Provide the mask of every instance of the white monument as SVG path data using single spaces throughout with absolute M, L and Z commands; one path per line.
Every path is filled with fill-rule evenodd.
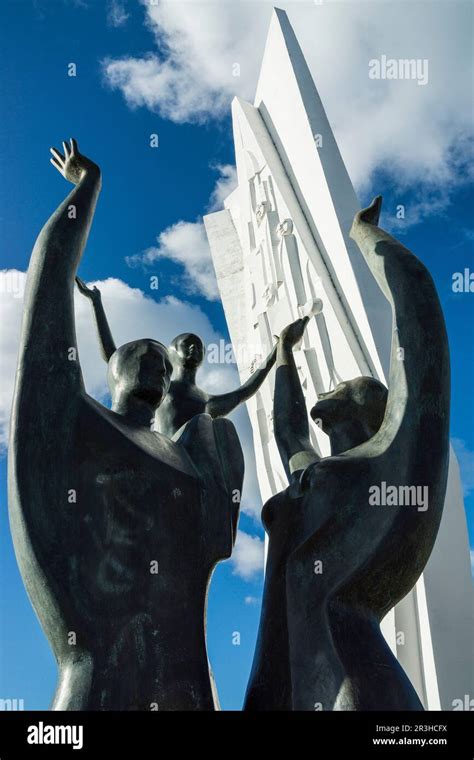
M 254 104 L 234 98 L 232 108 L 238 187 L 225 201 L 225 209 L 204 218 L 228 326 L 242 381 L 247 379 L 256 365 L 269 351 L 282 327 L 303 314 L 313 314 L 296 359 L 309 411 L 316 401 L 316 394 L 330 389 L 341 380 L 368 374 L 388 383 L 391 339 L 391 311 L 354 242 L 348 236 L 354 214 L 360 207 L 307 65 L 285 12 L 275 9 L 272 18 Z M 432 557 L 414 590 L 382 621 L 384 636 L 407 673 L 427 709 L 453 710 L 467 694 L 474 698 L 472 635 L 474 627 L 473 595 L 466 524 L 458 465 L 452 452 L 444 516 Z M 288 486 L 274 438 L 272 419 L 273 376 L 247 404 L 253 431 L 259 483 L 263 501 Z M 328 438 L 316 425 L 311 432 L 314 447 L 324 456 L 329 454 Z

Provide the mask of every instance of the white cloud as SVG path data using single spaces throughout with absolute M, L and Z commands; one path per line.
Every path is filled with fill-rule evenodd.
M 159 259 L 168 259 L 182 266 L 183 270 L 182 290 L 190 294 L 198 294 L 211 301 L 219 300 L 219 293 L 209 246 L 203 223 L 199 219 L 193 222 L 181 220 L 163 230 L 157 238 L 158 246 L 153 246 L 138 254 L 126 257 L 127 264 L 131 267 L 141 266 L 146 267 L 151 266 Z M 222 207 L 225 198 L 236 187 L 237 181 L 236 170 L 234 166 L 217 164 L 211 167 L 219 173 L 213 192 L 210 197 L 207 210 L 212 211 Z
M 191 329 L 202 337 L 205 343 L 217 342 L 223 338 L 215 331 L 206 315 L 197 307 L 173 297 L 168 297 L 159 302 L 149 297 L 141 290 L 132 288 L 122 281 L 114 278 L 90 283 L 101 290 L 103 303 L 117 345 L 142 337 L 156 338 L 167 344 L 178 334 Z M 2 360 L 0 367 L 0 451 L 4 451 L 7 445 L 10 410 L 13 391 L 23 303 L 25 273 L 17 270 L 4 270 L 0 275 L 0 353 Z M 75 300 L 76 325 L 80 360 L 88 393 L 99 400 L 105 400 L 108 394 L 105 364 L 100 356 L 90 303 L 76 291 Z M 246 409 L 242 406 L 231 416 L 241 441 L 245 462 L 245 478 L 241 509 L 255 519 L 260 514 L 261 504 L 257 481 L 251 429 Z M 198 376 L 199 385 L 211 393 L 222 393 L 238 386 L 239 380 L 235 365 L 218 365 L 205 362 Z
M 219 300 L 219 294 L 211 255 L 203 224 L 199 221 L 191 222 L 180 220 L 160 233 L 157 239 L 158 246 L 148 248 L 143 253 L 132 256 L 126 258 L 127 264 L 132 267 L 141 265 L 146 266 L 153 265 L 157 259 L 165 258 L 179 264 L 183 267 L 183 273 L 182 290 L 191 294 L 198 293 L 209 300 Z
M 217 164 L 214 168 L 218 170 L 220 174 L 210 198 L 207 211 L 210 212 L 222 209 L 224 201 L 227 197 L 237 186 L 237 174 L 236 167 L 232 165 L 225 165 Z
M 249 581 L 253 580 L 263 572 L 264 564 L 264 543 L 258 536 L 249 534 L 243 531 L 239 530 L 237 535 L 237 539 L 231 559 L 229 561 L 233 567 L 233 574 L 237 575 L 244 580 Z
M 111 26 L 117 28 L 121 27 L 125 25 L 128 19 L 130 14 L 126 10 L 124 4 L 118 0 L 109 0 L 107 10 L 107 23 Z
M 463 487 L 464 496 L 468 496 L 474 489 L 474 452 L 467 447 L 464 440 L 457 438 L 453 438 L 451 441 L 458 459 L 461 475 L 461 479 Z
M 232 2 L 218 3 L 164 1 L 155 6 L 144 0 L 147 23 L 160 47 L 160 54 L 151 53 L 141 58 L 131 57 L 103 62 L 106 79 L 112 87 L 120 89 L 131 107 L 145 106 L 178 123 L 190 121 L 205 123 L 211 114 L 219 118 L 227 113 L 230 95 L 236 87 L 242 90 L 250 97 L 257 58 L 253 47 L 255 43 L 254 24 L 261 28 L 260 54 L 264 51 L 265 25 L 257 8 L 252 12 L 253 3 L 249 3 L 242 17 L 241 4 Z M 233 67 L 236 62 L 241 65 L 241 77 L 233 77 Z M 253 21 L 244 34 L 244 24 L 253 17 Z
M 360 189 L 368 186 L 377 168 L 387 171 L 392 185 L 401 195 L 415 183 L 430 190 L 413 216 L 436 212 L 449 202 L 449 187 L 464 180 L 468 136 L 471 131 L 470 97 L 465 97 L 471 86 L 470 53 L 470 5 L 462 2 L 373 2 L 361 4 L 355 1 L 314 3 L 287 0 L 279 4 L 288 14 L 314 77 L 352 179 Z M 163 0 L 157 6 L 144 2 L 147 25 L 155 36 L 156 52 L 104 62 L 104 73 L 109 85 L 121 91 L 130 107 L 144 106 L 175 122 L 203 122 L 227 116 L 234 93 L 252 102 L 273 3 L 230 0 L 226 3 Z M 382 57 L 428 59 L 429 71 L 428 83 L 422 87 L 412 80 L 376 80 L 368 78 L 369 60 Z M 235 77 L 235 64 L 240 65 L 240 75 Z
M 249 606 L 257 606 L 260 602 L 261 601 L 259 598 L 252 596 L 246 596 L 244 600 L 244 603 Z

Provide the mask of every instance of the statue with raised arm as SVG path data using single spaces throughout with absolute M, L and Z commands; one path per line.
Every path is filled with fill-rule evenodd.
M 311 444 L 305 403 L 293 355 L 293 347 L 301 338 L 308 319 L 300 319 L 282 332 L 278 348 L 274 408 L 275 435 L 291 486 L 268 500 L 261 514 L 270 539 L 259 634 L 245 704 L 246 710 L 422 710 L 422 703 L 382 635 L 379 626 L 383 617 L 412 589 L 423 570 L 433 548 L 441 518 L 447 481 L 450 389 L 450 373 L 447 334 L 438 295 L 428 270 L 413 254 L 378 226 L 382 197 L 377 197 L 370 207 L 356 214 L 351 233 L 393 309 L 393 333 L 389 389 L 372 377 L 360 377 L 340 383 L 332 392 L 321 395 L 310 414 L 330 437 L 331 456 L 320 459 Z
M 212 395 L 200 388 L 196 383 L 196 374 L 204 359 L 205 347 L 200 337 L 192 333 L 183 333 L 174 338 L 169 347 L 169 353 L 173 366 L 173 375 L 167 395 L 156 412 L 154 420 L 154 429 L 171 437 L 188 421 L 197 414 L 206 413 L 213 418 L 225 417 L 241 404 L 250 398 L 257 392 L 275 363 L 277 349 L 276 345 L 258 369 L 238 388 L 227 393 Z M 100 290 L 96 287 L 90 288 L 77 276 L 76 281 L 81 293 L 88 298 L 92 303 L 102 356 L 108 362 L 115 349 L 115 345 L 102 302 Z
M 242 451 L 232 423 L 224 419 L 213 420 L 207 413 L 195 416 L 174 439 L 150 430 L 150 420 L 168 393 L 172 368 L 167 347 L 148 337 L 115 348 L 108 361 L 108 377 L 113 409 L 106 408 L 86 394 L 77 352 L 73 302 L 75 276 L 89 233 L 102 183 L 99 167 L 80 153 L 75 141 L 63 143 L 64 155 L 53 149 L 52 164 L 75 186 L 44 226 L 34 246 L 28 273 L 12 420 L 9 471 L 9 501 L 12 532 L 19 565 L 28 593 L 58 662 L 59 678 L 52 709 L 58 710 L 213 710 L 217 706 L 206 653 L 205 616 L 207 590 L 212 570 L 219 560 L 230 556 L 235 537 L 243 471 Z

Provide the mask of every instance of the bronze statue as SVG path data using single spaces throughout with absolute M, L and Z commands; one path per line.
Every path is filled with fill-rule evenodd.
M 258 640 L 245 703 L 245 710 L 423 710 L 416 692 L 380 632 L 380 621 L 414 586 L 430 556 L 441 519 L 447 480 L 450 388 L 449 350 L 443 315 L 434 283 L 425 266 L 408 250 L 378 226 L 381 196 L 355 217 L 351 232 L 393 310 L 393 333 L 389 390 L 371 376 L 341 382 L 333 391 L 322 395 L 310 414 L 330 437 L 331 456 L 321 459 L 311 445 L 306 407 L 292 350 L 302 336 L 308 319 L 300 319 L 282 332 L 278 346 L 274 408 L 275 437 L 291 485 L 269 500 L 261 513 L 269 538 L 268 559 Z M 372 498 L 375 491 L 388 493 L 392 496 L 384 503 Z M 417 502 L 418 493 L 429 496 Z
M 52 148 L 52 164 L 75 187 L 49 219 L 38 236 L 29 265 L 12 420 L 9 472 L 9 499 L 12 530 L 18 561 L 30 598 L 57 658 L 60 677 L 52 708 L 58 710 L 214 710 L 216 702 L 206 654 L 205 613 L 208 582 L 216 562 L 230 556 L 235 537 L 243 473 L 242 452 L 233 424 L 201 413 L 193 417 L 174 439 L 150 429 L 150 421 L 169 391 L 172 368 L 167 347 L 149 337 L 114 348 L 107 364 L 112 410 L 93 400 L 85 390 L 76 343 L 73 302 L 75 277 L 89 233 L 102 182 L 99 167 L 80 153 L 75 141 L 63 143 L 64 155 Z

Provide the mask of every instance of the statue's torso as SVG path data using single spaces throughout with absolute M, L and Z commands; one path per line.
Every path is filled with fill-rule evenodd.
M 20 483 L 20 513 L 13 509 L 15 519 L 25 513 L 26 534 L 14 529 L 22 560 L 22 569 L 33 602 L 58 658 L 69 668 L 71 659 L 79 658 L 69 682 L 84 682 L 73 675 L 82 667 L 78 653 L 86 653 L 93 661 L 93 682 L 86 688 L 85 709 L 151 709 L 148 704 L 159 702 L 162 709 L 212 709 L 213 704 L 205 644 L 204 619 L 208 581 L 216 561 L 228 555 L 228 546 L 219 545 L 219 536 L 231 528 L 221 493 L 206 488 L 184 447 L 156 433 L 127 424 L 123 418 L 86 397 L 79 402 L 76 423 L 61 444 L 61 430 L 57 430 L 57 447 L 43 452 L 41 473 L 35 471 L 35 462 L 31 462 L 30 478 L 38 482 L 35 505 Z M 73 686 L 56 705 L 57 709 L 71 709 L 67 694 L 79 691 Z M 15 453 L 21 468 L 29 455 L 26 445 Z
M 171 437 L 188 421 L 197 415 L 205 412 L 207 403 L 209 399 L 208 394 L 195 385 L 190 385 L 181 381 L 172 381 L 168 393 L 156 413 L 155 418 L 155 429 L 165 435 Z
M 344 455 L 325 459 L 311 467 L 304 492 L 295 499 L 290 488 L 272 497 L 263 507 L 262 518 L 269 537 L 269 544 L 259 637 L 247 697 L 247 709 L 310 709 L 320 701 L 325 709 L 374 709 L 367 705 L 361 708 L 351 701 L 356 693 L 358 675 L 369 678 L 371 662 L 394 674 L 392 697 L 394 709 L 408 709 L 409 704 L 418 704 L 414 691 L 404 687 L 398 691 L 402 677 L 378 630 L 378 621 L 415 583 L 434 539 L 442 506 L 442 493 L 436 493 L 436 480 L 442 480 L 442 475 L 425 473 L 432 481 L 430 510 L 423 514 L 414 506 L 377 506 L 369 503 L 369 488 L 382 481 L 403 485 L 414 481 L 416 466 L 409 460 L 394 473 L 389 456 L 376 458 Z M 363 641 L 369 642 L 368 653 L 364 651 Z M 382 696 L 373 694 L 381 704 Z M 402 706 L 397 707 L 399 692 Z M 355 663 L 360 662 L 359 675 Z M 347 693 L 341 687 L 345 681 Z

